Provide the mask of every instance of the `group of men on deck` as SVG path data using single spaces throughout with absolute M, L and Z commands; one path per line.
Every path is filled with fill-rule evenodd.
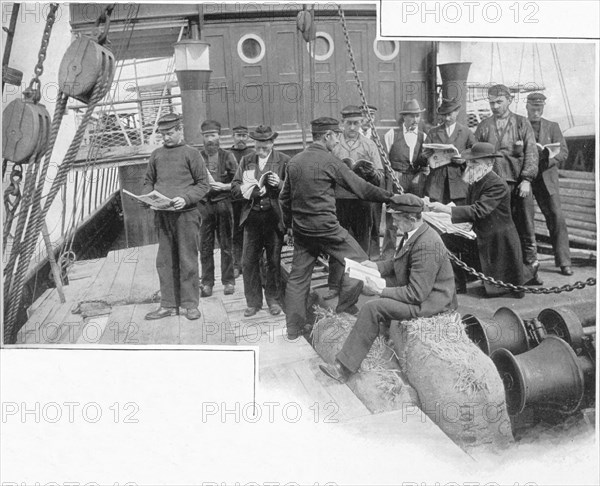
M 342 382 L 357 369 L 378 333 L 379 323 L 433 315 L 457 308 L 456 293 L 464 283 L 452 267 L 442 238 L 423 221 L 422 214 L 427 209 L 450 214 L 453 222 L 473 222 L 481 268 L 486 275 L 517 285 L 542 283 L 537 277 L 538 263 L 533 222 L 533 195 L 546 218 L 558 266 L 564 275 L 571 275 L 568 239 L 558 197 L 557 165 L 567 157 L 567 148 L 558 125 L 541 118 L 546 96 L 536 92 L 527 97 L 528 119 L 509 111 L 513 97 L 508 88 L 499 84 L 487 90 L 493 117 L 483 120 L 474 132 L 456 121 L 461 105 L 454 100 L 443 100 L 438 112 L 444 122 L 425 133 L 421 129 L 421 108 L 415 99 L 403 103 L 398 126 L 384 135 L 384 151 L 405 194 L 393 194 L 391 172 L 384 169 L 379 151 L 365 120 L 377 111 L 373 106 L 368 114 L 352 104 L 341 111 L 342 122 L 325 116 L 311 121 L 312 144 L 292 158 L 272 148 L 278 134 L 262 124 L 250 133 L 243 125 L 234 128 L 234 145 L 229 152 L 219 147 L 220 123 L 208 120 L 201 125 L 205 143 L 201 153 L 183 143 L 180 117 L 171 113 L 157 123 L 165 144 L 151 155 L 145 182 L 146 193 L 155 189 L 173 199 L 173 211 L 156 211 L 159 245 L 157 264 L 161 287 L 161 306 L 146 319 L 156 319 L 177 313 L 182 306 L 188 319 L 200 318 L 198 296 L 211 296 L 214 283 L 214 233 L 220 243 L 223 292 L 233 294 L 236 277 L 242 272 L 247 306 L 246 317 L 256 314 L 263 306 L 263 292 L 270 313 L 277 316 L 285 308 L 288 338 L 295 339 L 307 332 L 306 307 L 313 267 L 319 255 L 328 255 L 330 264 L 328 299 L 338 297 L 336 312 L 358 313 L 358 320 L 334 365 L 323 366 L 323 371 Z M 365 284 L 344 272 L 345 258 L 379 270 L 386 279 L 386 288 L 367 278 Z M 428 160 L 434 152 L 424 147 L 425 143 L 453 144 L 461 155 L 448 164 L 431 170 Z M 283 303 L 280 276 L 280 255 L 286 231 L 294 240 L 293 260 Z M 386 209 L 386 228 L 381 249 L 378 242 L 383 203 Z M 377 297 L 359 309 L 355 306 L 361 292 Z M 544 144 L 560 143 L 560 152 L 552 157 Z M 198 241 L 201 255 L 202 278 L 198 268 Z M 247 147 L 248 136 L 255 141 L 255 149 Z M 485 286 L 490 295 L 498 294 L 495 287 Z

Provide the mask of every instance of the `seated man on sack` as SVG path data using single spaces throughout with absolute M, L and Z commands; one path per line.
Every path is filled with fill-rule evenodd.
M 368 277 L 365 286 L 381 297 L 369 301 L 360 309 L 356 322 L 338 355 L 334 364 L 319 365 L 322 371 L 342 384 L 357 371 L 379 333 L 379 326 L 382 321 L 389 325 L 391 320 L 406 320 L 418 317 L 428 317 L 458 308 L 455 288 L 454 275 L 446 249 L 439 235 L 422 220 L 424 204 L 420 198 L 411 194 L 394 195 L 386 210 L 393 215 L 394 223 L 404 234 L 392 259 L 377 262 L 363 261 L 363 265 L 378 269 L 382 277 L 391 277 L 396 286 L 380 288 Z

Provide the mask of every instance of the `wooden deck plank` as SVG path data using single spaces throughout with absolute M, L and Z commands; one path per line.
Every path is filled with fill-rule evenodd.
M 37 298 L 27 310 L 28 319 L 42 306 L 43 306 L 46 301 L 51 298 L 52 295 L 55 290 L 54 288 L 48 288 Z
M 281 334 L 278 335 L 274 334 L 266 337 L 259 343 L 259 367 L 261 371 L 266 368 L 311 359 L 317 356 L 316 352 L 308 343 L 305 339 L 299 339 L 292 341 L 289 340 Z
M 109 322 L 110 314 L 102 315 L 86 318 L 82 325 L 82 332 L 76 340 L 76 344 L 98 344 Z
M 81 294 L 80 300 L 106 300 L 108 292 L 119 271 L 121 261 L 115 258 L 108 258 L 103 259 L 103 264 L 93 282 L 84 293 Z
M 234 331 L 229 319 L 229 317 L 221 301 L 220 297 L 214 296 L 200 299 L 200 310 L 202 314 L 201 322 L 203 326 L 201 330 L 201 337 L 202 341 L 198 344 L 217 345 L 234 345 L 236 344 Z
M 127 344 L 126 340 L 128 328 L 130 325 L 135 305 L 125 305 L 113 307 L 106 327 L 98 343 L 99 344 Z
M 106 257 L 109 259 L 117 259 L 122 262 L 119 270 L 106 296 L 107 301 L 114 305 L 124 305 L 128 303 L 132 286 L 136 271 L 137 266 L 140 260 L 139 256 L 140 248 L 127 248 L 129 249 L 120 250 L 116 252 L 112 252 Z
M 158 274 L 155 265 L 156 254 L 158 250 L 158 245 L 150 245 L 139 248 L 139 254 L 134 276 L 132 280 L 132 286 L 129 295 L 129 302 L 134 303 L 147 303 L 152 302 L 155 294 L 160 288 L 158 280 Z

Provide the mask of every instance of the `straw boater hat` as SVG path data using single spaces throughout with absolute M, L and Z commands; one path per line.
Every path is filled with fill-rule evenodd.
M 471 149 L 466 150 L 461 154 L 461 158 L 467 160 L 477 160 L 487 158 L 498 158 L 503 156 L 495 152 L 495 148 L 492 144 L 484 142 L 480 142 L 474 144 Z
M 441 104 L 437 111 L 441 115 L 445 115 L 453 112 L 454 111 L 460 109 L 461 105 L 457 98 L 451 99 L 443 99 Z
M 279 134 L 277 132 L 273 132 L 270 126 L 259 125 L 255 130 L 250 132 L 250 138 L 257 141 L 264 141 L 275 140 Z
M 419 114 L 425 111 L 425 109 L 421 109 L 418 100 L 414 99 L 410 99 L 412 100 L 405 101 L 403 104 L 403 108 L 399 112 L 400 115 L 409 114 Z
M 422 199 L 412 194 L 406 193 L 404 194 L 394 195 L 387 204 L 387 209 L 385 210 L 389 213 L 421 213 L 424 209 L 424 203 Z

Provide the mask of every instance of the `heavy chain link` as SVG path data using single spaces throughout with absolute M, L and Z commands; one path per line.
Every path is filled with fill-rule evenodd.
M 31 81 L 28 89 L 32 96 L 33 103 L 38 103 L 41 98 L 41 83 L 39 78 L 41 77 L 44 71 L 43 64 L 46 58 L 46 54 L 52 30 L 56 17 L 56 12 L 60 6 L 56 3 L 51 3 L 46 22 L 38 55 L 38 61 L 34 69 L 35 76 Z
M 109 28 L 110 28 L 111 15 L 113 11 L 117 4 L 115 3 L 106 7 L 96 20 L 95 24 L 98 29 L 100 28 L 100 23 L 104 22 L 104 26 L 102 32 L 98 34 L 97 43 L 102 46 L 109 42 L 108 39 Z
M 455 255 L 448 251 L 448 254 L 450 258 L 455 264 L 468 273 L 475 276 L 483 281 L 498 287 L 507 289 L 513 292 L 521 292 L 535 294 L 558 294 L 564 292 L 570 292 L 574 290 L 579 290 L 583 289 L 587 286 L 596 286 L 596 278 L 589 278 L 584 282 L 578 281 L 573 284 L 567 284 L 557 288 L 556 286 L 547 288 L 541 287 L 532 287 L 520 285 L 516 285 L 497 280 L 480 272 L 469 266 L 461 260 Z
M 373 119 L 368 108 L 366 97 L 359 75 L 346 23 L 345 16 L 343 12 L 342 7 L 338 5 L 338 10 L 342 26 L 347 49 L 353 72 L 360 96 L 363 110 L 366 115 L 373 136 L 373 140 L 378 149 L 385 169 L 391 178 L 393 186 L 393 192 L 399 194 L 403 194 L 404 190 L 401 185 L 391 165 L 386 151 L 383 146 L 375 127 Z

